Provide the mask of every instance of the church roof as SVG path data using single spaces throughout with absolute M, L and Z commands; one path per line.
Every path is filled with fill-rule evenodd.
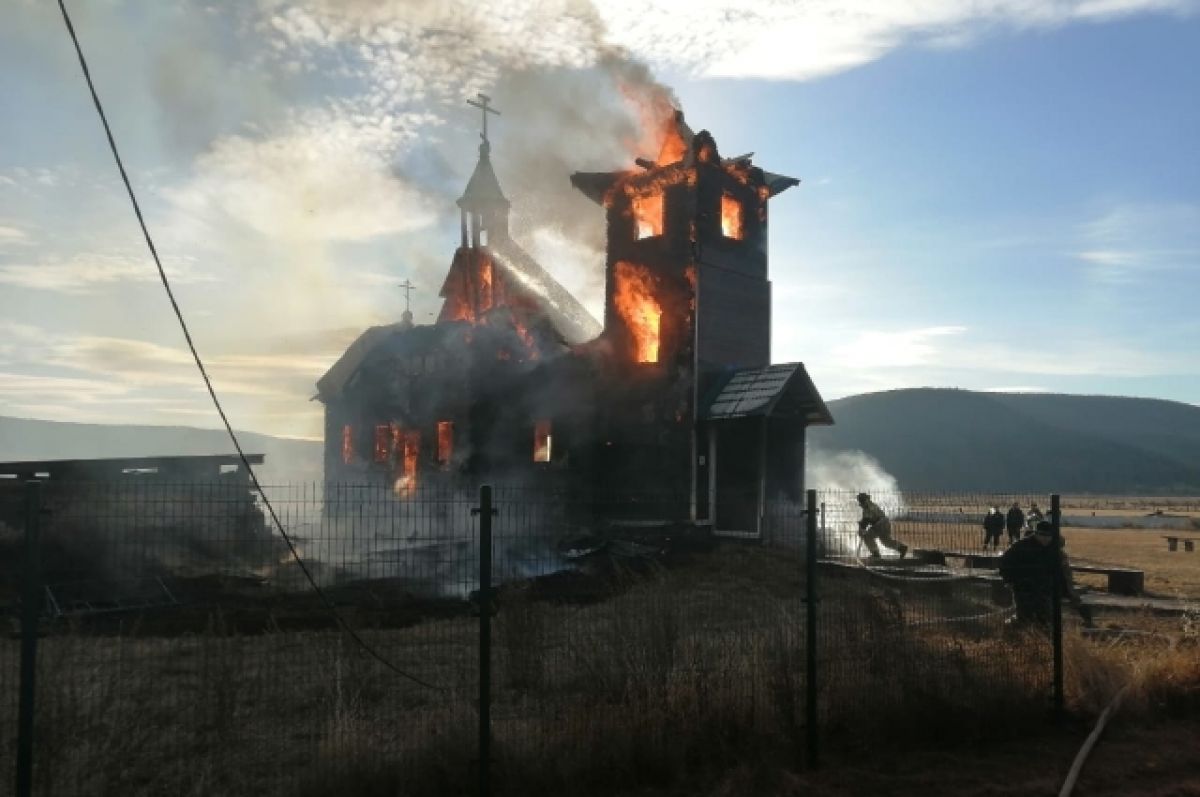
M 508 200 L 503 194 L 490 160 L 490 144 L 485 140 L 480 144 L 478 161 L 474 171 L 470 178 L 462 196 L 456 202 L 463 210 L 483 210 L 498 206 L 508 208 L 510 204 Z
M 696 165 L 698 149 L 707 146 L 716 152 L 715 141 L 708 131 L 695 132 L 684 122 L 682 112 L 677 111 L 673 125 L 675 136 L 668 136 L 656 163 L 636 158 L 637 165 L 649 170 L 669 166 L 679 163 L 686 169 Z M 571 185 L 598 204 L 603 205 L 614 187 L 621 181 L 630 177 L 630 171 L 609 172 L 575 172 L 570 177 Z M 741 169 L 751 169 L 768 191 L 769 198 L 801 183 L 799 179 L 766 171 L 752 165 L 753 152 L 733 158 L 720 158 L 722 166 L 736 166 Z M 673 162 L 668 160 L 668 149 L 679 144 L 684 147 L 681 159 Z
M 342 355 L 316 383 L 318 393 L 316 397 L 325 402 L 339 398 L 350 381 L 372 354 L 385 348 L 396 349 L 405 353 L 423 353 L 441 344 L 449 332 L 457 327 L 423 325 L 414 327 L 411 323 L 402 322 L 371 327 L 364 331 L 346 350 Z
M 569 344 L 578 344 L 597 337 L 602 330 L 601 326 L 572 294 L 568 291 L 530 255 L 512 240 L 497 238 L 488 248 L 493 256 L 493 260 L 508 279 L 509 284 L 519 286 L 519 292 L 525 295 L 551 323 L 558 334 Z

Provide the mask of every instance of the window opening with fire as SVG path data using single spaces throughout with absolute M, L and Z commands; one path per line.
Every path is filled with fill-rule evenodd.
M 663 218 L 664 214 L 663 197 L 661 193 L 634 196 L 632 200 L 632 207 L 636 228 L 636 238 L 640 240 L 646 238 L 662 235 L 664 224 Z
M 344 464 L 351 464 L 354 458 L 353 431 L 351 425 L 344 425 L 342 432 L 342 456 Z
M 420 430 L 405 430 L 393 425 L 392 427 L 396 458 L 396 480 L 394 486 L 394 491 L 397 495 L 406 496 L 414 492 L 417 487 L 417 472 L 420 447 Z
M 391 455 L 391 449 L 392 435 L 390 425 L 379 425 L 375 427 L 373 452 L 374 462 L 381 463 L 387 462 Z
M 721 200 L 721 215 L 722 233 L 725 237 L 737 240 L 741 240 L 743 236 L 743 225 L 742 206 L 730 193 L 723 193 Z
M 535 421 L 534 436 L 533 462 L 550 462 L 552 453 L 552 428 L 550 420 L 543 419 Z
M 659 361 L 659 354 L 661 331 L 662 307 L 656 299 L 654 277 L 648 268 L 624 261 L 615 263 L 613 301 L 617 312 L 624 322 L 632 338 L 635 361 L 641 363 L 655 363 Z
M 453 444 L 454 426 L 453 422 L 447 421 L 439 421 L 437 424 L 437 463 L 444 468 L 450 464 L 453 452 Z

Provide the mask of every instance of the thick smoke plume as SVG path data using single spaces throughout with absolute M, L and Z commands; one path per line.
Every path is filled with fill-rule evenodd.
M 163 142 L 192 164 L 185 180 L 164 185 L 161 193 L 174 212 L 165 221 L 170 241 L 240 290 L 196 299 L 197 306 L 224 303 L 211 314 L 245 329 L 213 328 L 216 345 L 274 345 L 261 334 L 293 337 L 317 329 L 349 329 L 396 322 L 404 305 L 395 284 L 407 278 L 417 284 L 412 307 L 417 323 L 431 322 L 441 306 L 438 294 L 459 238 L 456 202 L 478 160 L 480 114 L 464 102 L 486 92 L 502 115 L 489 119 L 493 166 L 511 203 L 512 235 L 600 321 L 603 304 L 605 214 L 568 183 L 572 171 L 630 168 L 635 157 L 657 155 L 663 122 L 678 103 L 672 91 L 631 55 L 607 42 L 603 21 L 589 2 L 354 2 L 261 0 L 224 18 L 194 13 L 185 17 L 198 31 L 182 40 L 208 41 L 219 23 L 234 43 L 225 61 L 204 60 L 206 81 L 184 74 L 192 60 L 162 55 L 151 91 L 160 110 Z M 281 429 L 283 410 L 278 401 L 238 413 L 241 426 L 258 426 L 270 414 L 271 431 L 316 436 L 320 419 L 307 391 L 295 390 L 295 416 L 306 418 L 306 429 Z M 331 362 L 346 346 L 341 338 L 318 352 Z

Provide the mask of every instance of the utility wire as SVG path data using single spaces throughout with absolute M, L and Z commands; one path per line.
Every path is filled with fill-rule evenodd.
M 173 292 L 139 205 L 119 152 L 112 132 L 94 84 L 77 35 L 63 0 L 57 0 L 76 52 L 95 107 L 103 127 L 108 143 L 147 245 L 170 303 L 210 397 L 245 469 L 294 559 L 311 586 L 340 627 L 369 655 L 394 673 L 419 685 L 436 690 L 444 690 L 448 688 L 433 684 L 399 669 L 367 643 L 344 619 L 328 596 L 319 586 L 298 552 L 262 488 L 256 475 L 239 442 L 216 393 Z

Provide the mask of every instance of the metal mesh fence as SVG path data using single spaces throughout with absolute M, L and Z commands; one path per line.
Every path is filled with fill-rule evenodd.
M 169 484 L 132 480 L 107 484 L 46 484 L 39 545 L 44 603 L 37 663 L 35 777 L 36 794 L 259 794 L 388 789 L 420 793 L 473 793 L 479 766 L 477 729 L 480 658 L 478 494 L 473 487 L 397 495 L 390 489 L 349 485 L 267 487 L 267 493 L 311 575 L 342 619 L 386 666 L 341 629 L 244 483 Z M 806 742 L 818 730 L 828 746 L 859 744 L 867 728 L 959 728 L 980 712 L 1008 704 L 1048 705 L 1051 676 L 1050 636 L 1038 622 L 1013 625 L 1013 595 L 997 574 L 997 551 L 982 549 L 987 507 L 1047 503 L 1036 496 L 874 495 L 905 557 L 883 547 L 873 559 L 858 531 L 862 510 L 852 494 L 822 492 L 816 518 L 817 582 L 806 580 L 807 514 L 795 501 L 767 501 L 755 541 L 721 541 L 702 526 L 653 520 L 688 502 L 681 496 L 572 496 L 546 489 L 500 488 L 495 491 L 491 651 L 492 779 L 500 792 L 604 791 L 678 779 L 755 754 L 801 763 Z M 1 485 L 0 582 L 15 631 L 23 529 L 14 507 L 21 484 Z M 0 744 L 15 746 L 19 640 L 11 633 L 0 645 Z M 817 597 L 815 682 L 809 683 L 806 613 L 811 592 Z M 816 687 L 819 727 L 806 724 L 808 686 Z M 0 777 L 13 778 L 11 757 L 0 757 Z
M 1045 496 L 875 493 L 867 498 L 886 518 L 884 530 L 875 525 L 863 531 L 861 519 L 873 517 L 852 492 L 819 492 L 818 541 L 823 573 L 819 619 L 821 719 L 830 735 L 862 736 L 864 727 L 928 734 L 942 727 L 946 733 L 968 725 L 970 716 L 1013 714 L 1005 706 L 1049 707 L 1052 683 L 1052 651 L 1049 623 L 1025 622 L 1016 617 L 1013 591 L 1000 574 L 1001 553 L 1031 532 L 1027 516 L 1049 511 Z M 1041 587 L 1051 575 L 1039 560 L 1028 579 Z M 1002 518 L 988 522 L 984 521 L 990 512 Z

